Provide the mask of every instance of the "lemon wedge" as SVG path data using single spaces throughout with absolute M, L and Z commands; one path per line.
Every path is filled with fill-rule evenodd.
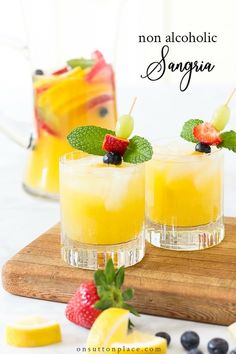
M 104 350 L 104 348 L 112 348 L 112 350 L 120 354 L 131 351 L 137 353 L 142 351 L 146 353 L 152 353 L 157 352 L 160 354 L 166 354 L 167 343 L 165 339 L 158 337 L 142 333 L 143 332 L 134 331 L 130 334 L 128 334 L 128 329 L 129 311 L 117 308 L 109 308 L 101 313 L 96 320 L 93 325 L 88 336 L 86 346 L 88 351 L 96 351 L 97 348 Z
M 228 330 L 230 334 L 234 337 L 235 340 L 236 338 L 236 322 L 234 322 L 234 323 L 229 326 L 228 325 Z
M 129 316 L 129 311 L 124 309 L 118 308 L 109 308 L 101 313 L 96 320 L 91 328 L 87 341 L 86 348 L 110 347 L 112 343 L 119 341 L 119 339 L 127 337 L 128 324 Z
M 6 340 L 8 344 L 18 347 L 35 347 L 48 345 L 56 343 L 61 342 L 61 333 L 59 324 L 55 321 L 50 320 L 37 316 L 31 316 L 25 318 L 14 321 L 14 323 L 9 323 L 6 327 Z
M 116 352 L 121 354 L 124 353 L 128 352 L 137 353 L 154 353 L 165 354 L 167 349 L 167 343 L 165 339 L 137 331 L 133 331 L 131 334 L 127 335 L 127 336 L 124 341 L 112 344 L 112 350 L 116 349 Z

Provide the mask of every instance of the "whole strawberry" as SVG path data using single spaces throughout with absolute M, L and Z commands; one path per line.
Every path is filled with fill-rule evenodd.
M 67 319 L 74 323 L 86 328 L 90 328 L 98 316 L 102 312 L 94 307 L 94 305 L 99 299 L 94 281 L 89 282 L 85 282 L 81 284 L 74 295 L 69 302 L 66 308 L 65 312 Z
M 102 311 L 110 307 L 125 308 L 138 317 L 139 315 L 132 305 L 125 302 L 131 300 L 135 291 L 130 288 L 123 291 L 121 289 L 124 279 L 124 266 L 115 271 L 112 259 L 107 262 L 105 270 L 97 270 L 94 274 L 94 281 L 86 282 L 82 283 L 67 305 L 65 313 L 67 319 L 76 324 L 89 329 Z M 129 327 L 133 326 L 132 322 L 129 320 Z

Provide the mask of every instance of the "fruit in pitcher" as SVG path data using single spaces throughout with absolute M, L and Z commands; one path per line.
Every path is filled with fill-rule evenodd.
M 216 129 L 211 123 L 205 122 L 194 127 L 193 132 L 193 134 L 196 139 L 197 140 L 202 143 L 210 145 L 217 145 L 221 143 L 223 141 L 222 140 L 219 133 Z
M 129 140 L 123 139 L 110 134 L 106 134 L 104 140 L 102 147 L 104 151 L 116 153 L 122 156 L 123 156 L 126 151 L 129 144 Z

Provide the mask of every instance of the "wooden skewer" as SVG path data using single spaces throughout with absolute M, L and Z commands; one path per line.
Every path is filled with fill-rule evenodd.
M 132 103 L 129 113 L 130 116 L 132 112 L 136 102 L 137 98 L 138 97 L 135 97 Z
M 236 87 L 235 87 L 229 96 L 225 104 L 227 106 L 231 100 L 234 95 L 236 91 Z

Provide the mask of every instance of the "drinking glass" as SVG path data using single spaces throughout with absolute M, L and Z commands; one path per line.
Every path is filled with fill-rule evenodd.
M 144 226 L 145 206 L 145 171 L 144 164 L 128 164 L 123 162 L 121 166 L 107 165 L 102 162 L 102 157 L 89 156 L 81 158 L 80 152 L 72 152 L 64 155 L 60 160 L 60 192 L 61 214 L 61 248 L 64 261 L 75 267 L 90 269 L 103 268 L 108 259 L 112 258 L 116 267 L 134 265 L 143 258 L 145 246 Z
M 146 239 L 152 244 L 158 247 L 175 250 L 189 251 L 194 250 L 199 250 L 211 247 L 220 243 L 224 237 L 223 210 L 223 154 L 221 150 L 213 147 L 211 154 L 206 154 L 195 152 L 193 144 L 177 140 L 170 140 L 161 141 L 155 146 L 153 159 L 146 164 Z

